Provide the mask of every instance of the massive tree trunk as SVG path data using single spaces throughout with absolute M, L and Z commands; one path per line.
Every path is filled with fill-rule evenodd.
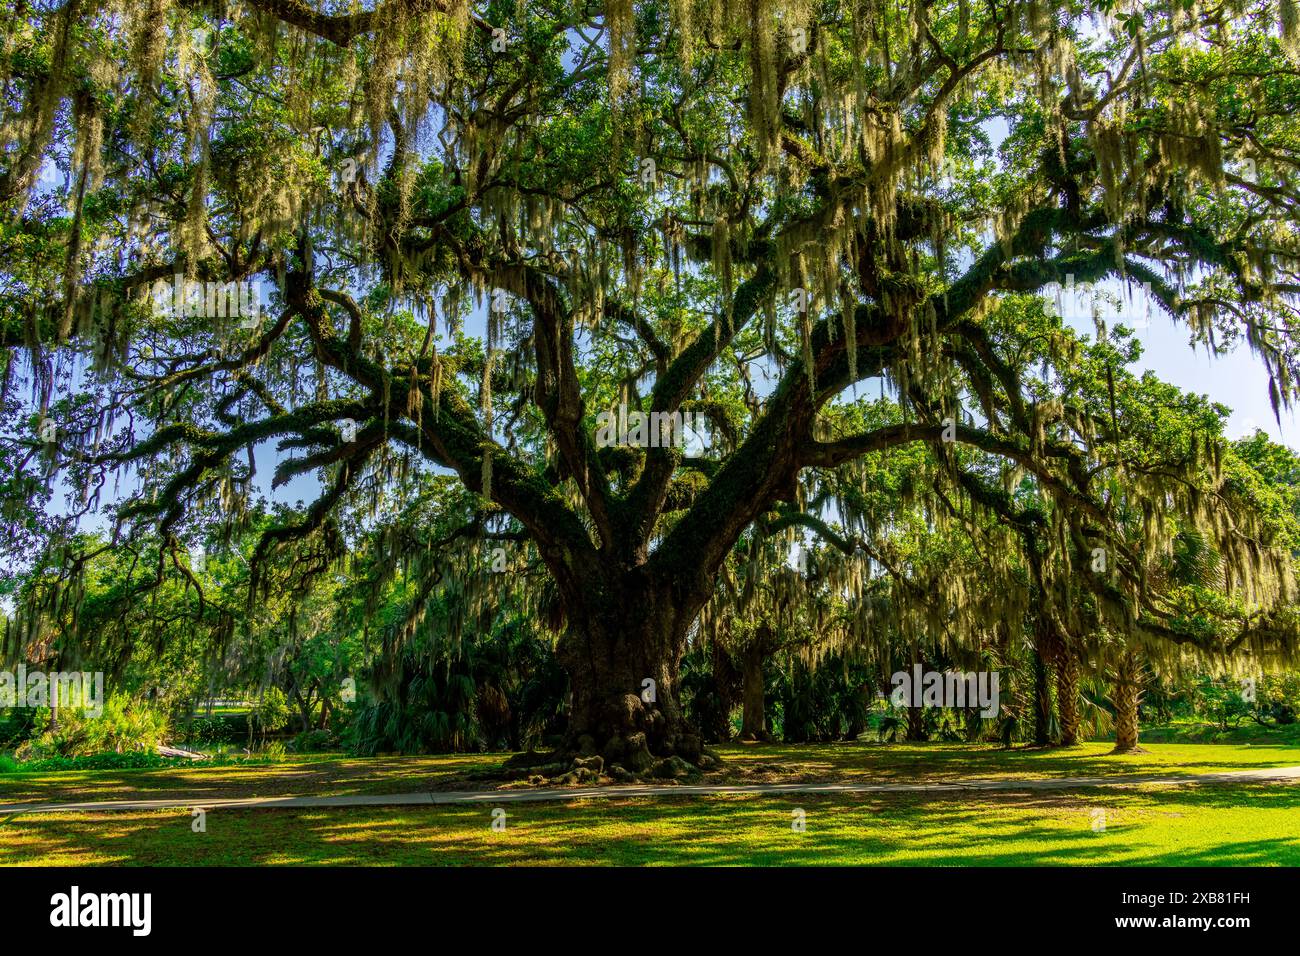
M 1127 651 L 1117 665 L 1112 694 L 1112 703 L 1115 708 L 1116 743 L 1112 754 L 1141 752 L 1138 742 L 1138 720 L 1141 691 L 1141 674 L 1140 663 L 1133 651 Z
M 743 658 L 744 662 L 743 707 L 741 739 L 749 741 L 770 739 L 766 729 L 765 712 L 765 685 L 763 667 L 765 657 L 764 648 L 757 640 L 745 649 Z
M 1059 655 L 1056 664 L 1057 699 L 1062 746 L 1075 746 L 1078 742 L 1080 720 L 1078 700 L 1079 663 L 1073 652 L 1067 646 Z
M 648 588 L 619 591 L 616 598 L 585 604 L 578 615 L 570 614 L 569 624 L 557 648 L 557 657 L 570 678 L 571 699 L 567 747 L 577 755 L 602 755 L 606 767 L 616 763 L 637 774 L 648 770 L 655 757 L 676 756 L 697 764 L 701 755 L 701 739 L 687 724 L 681 710 L 678 691 L 679 668 L 693 611 Z

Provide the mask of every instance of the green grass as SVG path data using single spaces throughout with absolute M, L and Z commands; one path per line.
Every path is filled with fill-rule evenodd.
M 732 746 L 719 748 L 732 776 L 747 776 L 757 764 L 779 765 L 785 772 L 769 774 L 772 779 L 788 781 L 936 781 L 976 777 L 986 779 L 1066 777 L 1146 773 L 1185 775 L 1275 766 L 1300 765 L 1300 746 L 1281 744 L 1246 744 L 1235 746 L 1208 744 L 1164 744 L 1151 746 L 1146 754 L 1111 756 L 1112 743 L 1094 742 L 1068 749 L 1019 747 L 1007 749 L 991 745 L 951 744 L 876 744 L 858 742 L 811 745 Z
M 1300 723 L 1270 727 L 1264 727 L 1252 721 L 1244 720 L 1236 726 L 1223 731 L 1216 725 L 1185 719 L 1151 726 L 1144 726 L 1142 730 L 1143 743 L 1201 743 L 1264 744 L 1300 747 Z
M 276 763 L 247 762 L 212 766 L 197 762 L 191 766 L 150 770 L 82 771 L 0 774 L 0 803 L 46 801 L 95 800 L 189 796 L 204 798 L 299 795 L 346 795 L 372 793 L 396 793 L 470 786 L 464 778 L 473 771 L 499 767 L 505 755 L 457 755 L 424 757 L 350 758 L 332 754 L 314 754 L 288 757 Z
M 988 745 L 839 743 L 810 745 L 719 746 L 725 767 L 705 780 L 721 783 L 784 782 L 930 782 L 970 778 L 995 779 L 1097 776 L 1138 773 L 1181 775 L 1300 764 L 1300 747 L 1279 745 L 1158 744 L 1145 754 L 1110 756 L 1107 743 L 1092 743 L 1068 750 L 1004 749 Z M 505 754 L 354 758 L 329 753 L 289 757 L 279 762 L 132 770 L 0 774 L 0 803 L 178 797 L 217 799 L 223 797 L 374 794 L 456 789 L 483 789 L 502 785 L 496 782 L 471 779 L 471 774 L 500 768 Z
M 971 794 L 927 799 L 914 795 L 669 798 L 509 805 L 505 831 L 491 831 L 491 805 L 311 810 L 209 811 L 205 833 L 193 833 L 189 811 L 12 817 L 0 830 L 0 865 L 600 865 L 804 865 L 1300 865 L 1300 789 L 1277 785 L 1254 784 L 1022 795 Z M 793 810 L 805 811 L 806 832 L 792 832 Z M 1105 831 L 1093 832 L 1095 810 L 1105 812 Z
M 1013 793 L 719 796 L 511 804 L 505 833 L 490 830 L 492 805 L 306 810 L 209 810 L 206 833 L 192 833 L 189 810 L 11 816 L 0 824 L 0 865 L 577 864 L 1179 865 L 1300 865 L 1300 787 L 1260 783 Z M 725 769 L 706 778 L 713 782 L 891 782 L 1201 773 L 1300 764 L 1300 747 L 1277 744 L 1151 744 L 1149 753 L 1111 757 L 1104 742 L 1063 751 L 953 744 L 846 744 L 722 746 Z M 170 797 L 204 799 L 258 795 L 394 793 L 499 786 L 472 776 L 501 766 L 504 754 L 359 759 L 330 755 L 301 756 L 270 764 L 0 775 L 0 802 Z M 805 810 L 806 832 L 791 831 L 793 810 Z M 1093 832 L 1095 810 L 1105 812 L 1105 832 Z

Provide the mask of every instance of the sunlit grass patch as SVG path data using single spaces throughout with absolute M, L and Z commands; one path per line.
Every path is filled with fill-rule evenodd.
M 716 796 L 689 798 L 586 800 L 556 804 L 508 804 L 505 830 L 492 831 L 492 804 L 421 807 L 211 811 L 206 816 L 206 833 L 193 833 L 188 811 L 32 816 L 10 821 L 2 830 L 0 864 L 107 865 L 819 865 L 1300 865 L 1300 790 L 1292 786 L 1254 784 L 1040 794 L 968 794 L 940 797 L 894 794 L 861 796 Z M 803 810 L 804 832 L 792 829 L 794 810 Z
M 791 782 L 933 782 L 966 779 L 1032 779 L 1147 774 L 1188 775 L 1300 764 L 1300 747 L 1281 744 L 1153 744 L 1142 754 L 1112 756 L 1109 742 L 1089 743 L 1069 750 L 940 743 L 887 745 L 864 742 L 790 745 L 726 745 L 715 748 L 725 760 L 722 770 L 705 778 L 707 782 L 732 783 Z M 436 790 L 487 789 L 500 784 L 475 775 L 500 768 L 507 754 L 475 754 L 368 758 L 314 755 L 294 756 L 277 763 L 191 766 L 150 770 L 90 771 L 0 775 L 0 803 L 177 798 L 213 799 L 263 796 L 392 794 Z

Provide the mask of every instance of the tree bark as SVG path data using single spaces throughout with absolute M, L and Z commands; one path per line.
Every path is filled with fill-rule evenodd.
M 743 709 L 741 739 L 750 741 L 770 739 L 766 729 L 765 712 L 765 684 L 763 670 L 764 648 L 757 640 L 744 650 L 744 677 L 742 705 Z
M 1139 731 L 1138 724 L 1139 705 L 1141 693 L 1141 672 L 1139 660 L 1131 650 L 1124 654 L 1117 667 L 1112 692 L 1112 703 L 1115 708 L 1116 745 L 1112 753 L 1116 754 L 1141 752 L 1138 742 Z
M 581 755 L 602 754 L 606 766 L 617 763 L 636 773 L 644 772 L 655 757 L 676 756 L 697 764 L 702 748 L 700 737 L 687 726 L 679 701 L 679 669 L 693 610 L 649 588 L 619 588 L 616 598 L 580 606 L 581 616 L 570 616 L 568 627 L 557 646 L 557 657 L 569 676 L 571 696 L 567 749 Z
M 733 731 L 730 721 L 730 714 L 743 698 L 743 667 L 738 667 L 737 662 L 721 641 L 713 640 L 712 645 L 713 690 L 718 696 L 714 727 L 699 728 L 705 741 L 716 740 L 722 742 L 732 739 Z
M 1062 746 L 1074 746 L 1078 744 L 1080 720 L 1078 701 L 1079 663 L 1073 652 L 1068 648 L 1064 648 L 1058 658 L 1056 668 L 1057 699 L 1061 736 L 1060 741 Z
M 1035 745 L 1045 747 L 1051 744 L 1050 728 L 1052 706 L 1047 666 L 1042 651 L 1036 651 L 1034 655 L 1035 701 Z
M 929 738 L 925 727 L 924 712 L 924 706 L 908 706 L 907 711 L 907 723 L 906 740 L 916 742 L 925 742 Z

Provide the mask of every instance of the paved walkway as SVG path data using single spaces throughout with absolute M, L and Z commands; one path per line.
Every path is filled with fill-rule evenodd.
M 1158 774 L 1026 779 L 974 779 L 927 783 L 769 783 L 745 785 L 618 785 L 582 788 L 549 788 L 506 790 L 428 792 L 382 795 L 287 797 L 262 797 L 207 799 L 202 797 L 60 803 L 0 804 L 0 814 L 149 810 L 183 808 L 245 808 L 272 809 L 459 804 L 493 804 L 535 802 L 556 802 L 605 798 L 656 798 L 717 795 L 746 795 L 912 793 L 937 794 L 972 791 L 1044 791 L 1099 787 L 1164 786 L 1279 781 L 1300 783 L 1300 766 L 1184 775 Z

